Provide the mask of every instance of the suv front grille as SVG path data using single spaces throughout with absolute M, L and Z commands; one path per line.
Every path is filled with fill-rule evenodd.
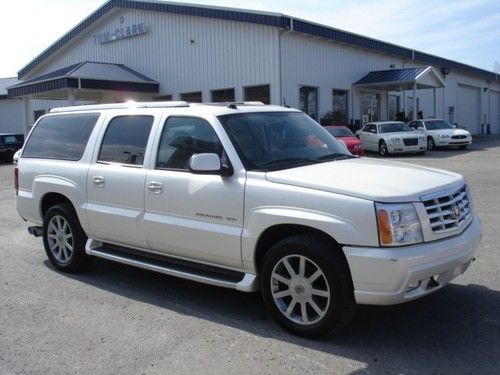
M 418 144 L 418 138 L 404 138 L 403 141 L 405 146 L 414 146 Z
M 465 185 L 453 192 L 446 192 L 441 195 L 438 193 L 427 199 L 422 198 L 430 223 L 430 227 L 434 233 L 440 233 L 445 231 L 457 229 L 466 223 L 471 216 L 471 205 L 468 192 Z

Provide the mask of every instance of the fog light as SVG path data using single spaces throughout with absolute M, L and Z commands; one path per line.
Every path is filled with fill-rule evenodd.
M 421 280 L 414 282 L 409 284 L 405 293 L 408 293 L 415 290 L 419 288 L 421 284 Z

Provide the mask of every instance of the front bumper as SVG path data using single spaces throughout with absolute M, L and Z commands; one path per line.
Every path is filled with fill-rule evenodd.
M 353 281 L 355 298 L 358 304 L 386 305 L 398 304 L 419 298 L 440 289 L 466 270 L 470 264 L 481 239 L 481 227 L 479 218 L 475 217 L 470 225 L 459 235 L 446 239 L 410 246 L 395 248 L 366 248 L 346 246 L 343 249 L 349 265 Z
M 387 145 L 389 153 L 405 153 L 422 152 L 427 150 L 427 145 L 425 144 L 420 143 L 414 146 L 405 146 L 405 145 L 401 143 L 402 144 L 391 144 Z
M 468 145 L 472 144 L 472 138 L 454 139 L 442 138 L 438 138 L 435 143 L 437 147 L 448 147 L 457 146 Z

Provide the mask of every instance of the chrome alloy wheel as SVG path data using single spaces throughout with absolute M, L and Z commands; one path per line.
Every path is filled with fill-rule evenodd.
M 74 245 L 74 240 L 70 225 L 64 217 L 59 215 L 55 215 L 49 221 L 47 229 L 47 241 L 52 254 L 57 261 L 63 264 L 69 262 L 73 253 Z
M 326 277 L 320 267 L 310 259 L 301 255 L 289 255 L 277 262 L 272 272 L 270 280 L 273 299 L 277 307 L 286 318 L 296 323 L 303 325 L 310 325 L 315 323 L 322 319 L 327 313 L 331 301 L 330 288 Z

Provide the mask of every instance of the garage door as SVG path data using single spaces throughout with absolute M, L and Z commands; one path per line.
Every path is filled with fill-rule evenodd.
M 460 127 L 464 127 L 473 134 L 479 134 L 481 130 L 480 127 L 480 88 L 462 85 L 458 85 L 458 92 L 457 115 L 456 121 Z
M 491 133 L 496 134 L 500 134 L 500 92 L 495 91 L 491 91 L 490 95 L 490 119 Z

